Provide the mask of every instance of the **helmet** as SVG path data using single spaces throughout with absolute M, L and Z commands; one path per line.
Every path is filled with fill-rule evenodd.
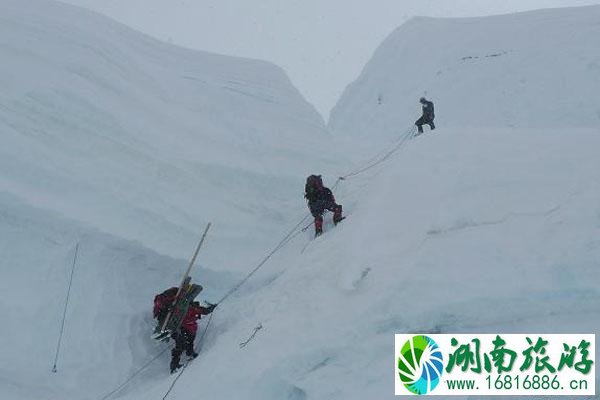
M 421 102 L 419 103 L 425 103 L 426 102 L 426 98 L 425 97 L 421 97 L 419 101 Z

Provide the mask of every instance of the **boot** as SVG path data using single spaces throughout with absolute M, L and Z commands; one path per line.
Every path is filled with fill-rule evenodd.
M 190 360 L 191 360 L 195 359 L 198 355 L 198 353 L 194 352 L 190 353 L 187 354 L 187 355 Z
M 342 207 L 343 206 L 339 205 L 335 208 L 333 218 L 334 225 L 336 225 L 341 221 L 343 220 L 342 211 Z
M 180 364 L 180 355 L 178 354 L 172 354 L 172 359 L 170 365 L 170 372 L 173 373 L 178 369 L 182 367 L 184 365 Z
M 170 366 L 170 372 L 171 374 L 175 372 L 180 368 L 184 366 L 178 362 L 179 361 L 175 362 L 172 359 Z
M 323 232 L 323 220 L 322 216 L 317 216 L 319 217 L 315 217 L 315 237 L 316 237 L 320 236 Z

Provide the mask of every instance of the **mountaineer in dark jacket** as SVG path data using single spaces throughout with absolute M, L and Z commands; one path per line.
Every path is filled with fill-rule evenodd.
M 420 103 L 422 104 L 422 108 L 423 114 L 415 123 L 418 129 L 418 133 L 423 133 L 423 125 L 428 124 L 432 130 L 436 129 L 435 128 L 434 121 L 435 115 L 434 110 L 434 106 L 433 102 L 427 100 L 423 97 L 420 97 Z
M 331 190 L 323 185 L 322 179 L 320 175 L 312 175 L 307 178 L 305 189 L 305 197 L 308 201 L 308 206 L 313 217 L 314 217 L 315 231 L 315 236 L 319 236 L 323 231 L 323 213 L 328 210 L 333 212 L 333 221 L 336 225 L 343 219 L 342 212 L 342 206 L 336 203 L 335 199 Z

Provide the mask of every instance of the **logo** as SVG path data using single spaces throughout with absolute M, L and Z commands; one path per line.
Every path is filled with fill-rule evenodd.
M 415 332 L 395 335 L 394 346 L 394 394 L 400 396 L 412 395 L 449 397 L 454 395 L 469 396 L 505 396 L 509 395 L 524 396 L 592 396 L 596 395 L 595 354 L 595 334 L 488 334 L 467 333 L 425 334 Z
M 426 394 L 434 390 L 439 383 L 443 370 L 443 356 L 437 344 L 434 340 L 427 336 L 420 335 L 411 337 L 402 347 L 398 356 L 397 364 L 399 377 L 404 386 L 411 392 L 415 394 Z

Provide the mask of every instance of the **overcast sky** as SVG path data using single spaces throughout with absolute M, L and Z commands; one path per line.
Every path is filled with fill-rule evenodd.
M 294 83 L 310 102 L 327 118 L 330 111 L 346 86 L 355 79 L 382 40 L 409 17 L 419 15 L 442 17 L 486 15 L 539 8 L 599 4 L 600 0 L 62 0 L 70 3 L 86 7 L 105 14 L 134 28 L 156 37 L 182 46 L 231 55 L 263 59 L 276 63 L 286 70 Z

